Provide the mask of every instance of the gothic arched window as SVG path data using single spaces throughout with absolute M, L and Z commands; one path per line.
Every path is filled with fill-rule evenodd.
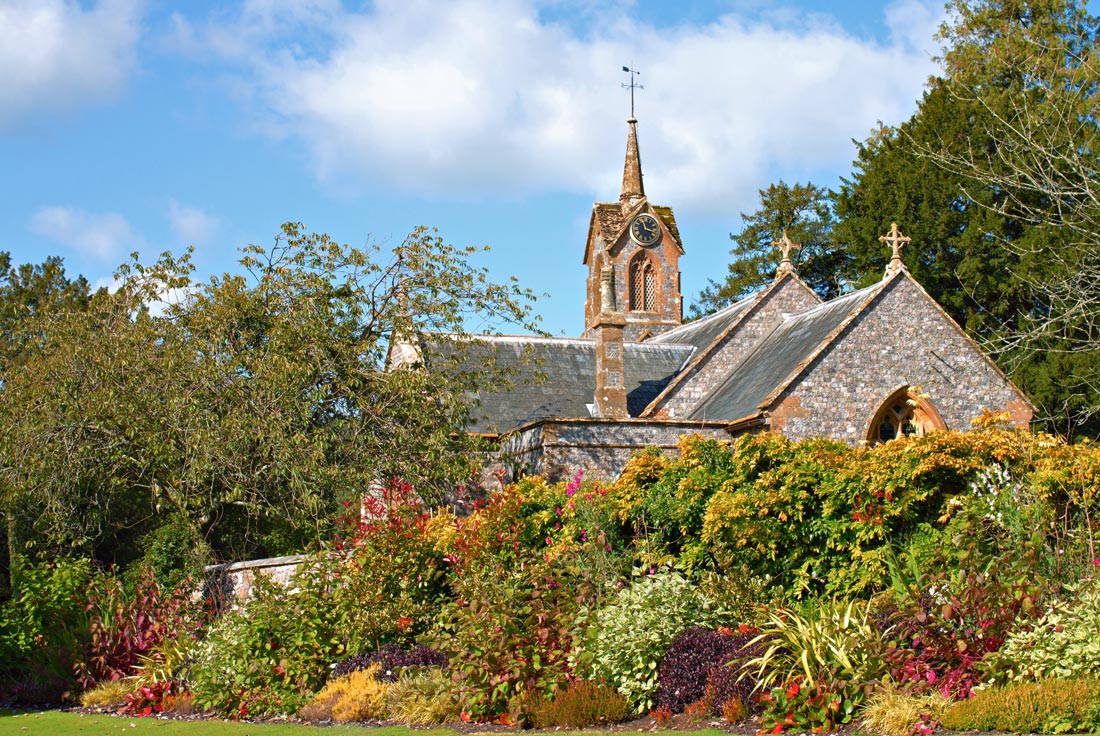
M 901 437 L 918 436 L 937 429 L 945 429 L 946 425 L 936 409 L 927 398 L 906 385 L 890 395 L 877 411 L 868 426 L 866 440 L 873 445 Z
M 630 311 L 656 311 L 656 270 L 652 261 L 645 252 L 640 252 L 631 260 L 630 273 Z

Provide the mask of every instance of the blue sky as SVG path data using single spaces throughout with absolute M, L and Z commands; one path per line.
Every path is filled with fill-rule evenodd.
M 69 271 L 103 284 L 133 249 L 147 259 L 194 244 L 199 277 L 234 268 L 239 246 L 270 243 L 281 222 L 293 220 L 352 244 L 397 242 L 416 225 L 434 226 L 450 243 L 492 246 L 485 263 L 498 280 L 514 275 L 541 294 L 538 308 L 549 333 L 575 335 L 582 329 L 584 240 L 592 202 L 617 200 L 630 104 L 620 67 L 630 63 L 641 71 L 637 113 L 646 190 L 652 202 L 675 208 L 687 254 L 681 259 L 686 303 L 727 268 L 730 231 L 739 228 L 741 212 L 755 209 L 758 190 L 779 179 L 831 186 L 850 173 L 855 146 L 879 120 L 893 125 L 912 115 L 939 48 L 932 36 L 944 12 L 939 0 L 738 0 L 699 2 L 564 0 L 381 0 L 359 3 L 330 0 L 249 0 L 239 3 L 180 3 L 133 0 L 0 0 L 0 247 L 20 263 L 62 255 Z

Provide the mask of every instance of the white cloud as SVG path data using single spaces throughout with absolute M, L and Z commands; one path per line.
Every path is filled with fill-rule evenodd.
M 200 209 L 182 205 L 174 199 L 170 199 L 168 211 L 169 224 L 178 245 L 198 245 L 207 244 L 217 227 L 217 219 Z
M 233 24 L 207 23 L 201 34 L 210 48 L 237 60 L 258 89 L 262 129 L 301 139 L 312 154 L 320 177 L 357 180 L 378 187 L 447 196 L 560 189 L 610 197 L 617 191 L 628 106 L 619 67 L 633 61 L 643 73 L 638 105 L 640 143 L 650 196 L 687 210 L 728 211 L 730 201 L 743 201 L 777 175 L 803 180 L 822 169 L 845 170 L 853 156 L 851 138 L 865 136 L 878 120 L 899 122 L 910 114 L 933 67 L 931 35 L 940 16 L 935 0 L 898 0 L 883 17 L 889 42 L 853 37 L 827 16 L 778 13 L 753 22 L 733 12 L 710 23 L 659 28 L 619 12 L 583 36 L 564 24 L 545 20 L 534 0 L 378 0 L 365 12 L 346 12 L 322 0 L 308 0 L 275 14 L 271 2 L 249 2 Z
M 111 98 L 121 91 L 134 65 L 134 47 L 140 32 L 140 0 L 101 0 L 88 9 L 75 0 L 0 0 L 0 67 L 5 81 L 0 85 L 0 129 L 16 125 L 41 114 L 53 114 Z
M 50 238 L 72 248 L 87 257 L 108 263 L 126 252 L 139 248 L 142 241 L 122 215 L 113 212 L 93 213 L 62 206 L 50 206 L 38 210 L 31 218 L 30 229 L 37 234 Z

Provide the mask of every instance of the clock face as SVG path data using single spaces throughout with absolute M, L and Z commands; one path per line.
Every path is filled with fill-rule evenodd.
M 631 223 L 629 232 L 632 239 L 639 244 L 643 246 L 651 246 L 657 243 L 661 238 L 661 228 L 656 218 L 646 212 L 637 216 Z

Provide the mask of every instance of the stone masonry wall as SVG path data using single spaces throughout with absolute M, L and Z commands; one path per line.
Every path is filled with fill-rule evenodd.
M 793 313 L 808 309 L 820 303 L 816 296 L 796 279 L 787 278 L 780 283 L 758 304 L 746 315 L 736 329 L 722 341 L 718 348 L 692 369 L 690 376 L 667 396 L 658 408 L 656 416 L 675 418 L 687 417 L 733 370 L 764 335 L 774 327 L 781 313 Z
M 552 482 L 571 478 L 581 470 L 590 479 L 614 480 L 634 453 L 652 445 L 671 455 L 676 453 L 679 436 L 687 434 L 701 434 L 722 439 L 730 438 L 723 425 L 686 422 L 650 422 L 642 420 L 610 421 L 588 420 L 546 421 L 506 438 L 501 446 L 501 461 L 504 466 L 519 470 L 523 473 L 544 475 Z
M 794 439 L 828 435 L 855 444 L 865 440 L 869 422 L 890 394 L 902 386 L 919 386 L 950 429 L 967 430 L 983 408 L 993 411 L 1012 411 L 1017 421 L 1025 426 L 1031 412 L 1026 401 L 987 360 L 977 346 L 964 335 L 909 276 L 903 275 L 890 284 L 826 352 L 817 358 L 808 371 L 781 396 L 771 412 L 771 429 Z
M 207 577 L 204 587 L 208 588 L 207 592 L 224 601 L 248 599 L 258 575 L 265 575 L 278 584 L 284 586 L 288 585 L 298 567 L 305 558 L 304 554 L 283 557 L 259 559 L 228 564 L 207 566 L 204 571 Z

